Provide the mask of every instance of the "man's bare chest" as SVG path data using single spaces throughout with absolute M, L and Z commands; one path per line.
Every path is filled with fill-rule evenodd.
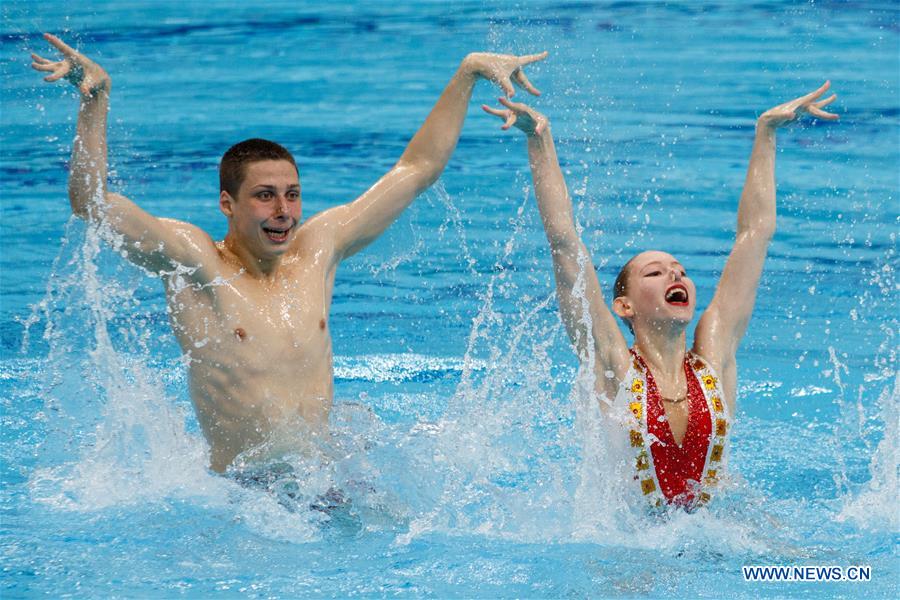
M 190 286 L 169 292 L 169 305 L 173 328 L 183 348 L 195 356 L 217 356 L 226 363 L 238 362 L 246 367 L 266 368 L 267 362 L 316 362 L 319 357 L 330 352 L 330 335 L 328 331 L 328 311 L 330 304 L 330 293 L 323 278 L 296 276 L 273 282 L 261 283 L 246 277 L 237 276 L 230 278 L 222 278 L 203 286 Z

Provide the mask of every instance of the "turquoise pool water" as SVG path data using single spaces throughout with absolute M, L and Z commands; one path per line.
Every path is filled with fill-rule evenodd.
M 2 597 L 416 596 L 461 597 L 896 597 L 898 590 L 897 216 L 900 119 L 900 13 L 892 2 L 567 2 L 267 3 L 41 2 L 5 1 L 2 10 L 0 191 L 1 499 Z M 480 83 L 458 148 L 439 185 L 421 197 L 385 237 L 339 269 L 332 313 L 336 401 L 332 461 L 297 464 L 300 497 L 314 497 L 336 482 L 352 500 L 352 508 L 326 516 L 211 474 L 186 390 L 184 364 L 168 328 L 160 286 L 98 243 L 80 222 L 71 221 L 64 187 L 77 103 L 65 86 L 46 86 L 28 67 L 28 51 L 46 52 L 41 31 L 55 31 L 99 60 L 114 77 L 109 154 L 115 186 L 155 214 L 192 221 L 219 238 L 226 226 L 217 208 L 217 161 L 229 144 L 254 135 L 279 140 L 298 156 L 307 215 L 356 197 L 392 165 L 464 55 L 469 51 L 552 52 L 530 75 L 545 94 L 533 104 L 550 116 L 586 240 L 607 289 L 624 259 L 642 248 L 663 248 L 681 258 L 693 275 L 705 306 L 728 251 L 757 113 L 832 79 L 840 123 L 806 123 L 778 134 L 779 222 L 750 329 L 739 354 L 739 406 L 730 461 L 739 483 L 709 509 L 655 523 L 603 503 L 610 484 L 590 432 L 593 416 L 572 390 L 576 365 L 558 321 L 548 254 L 530 190 L 523 142 L 477 109 L 499 94 Z M 871 565 L 872 580 L 865 583 L 745 583 L 742 565 Z

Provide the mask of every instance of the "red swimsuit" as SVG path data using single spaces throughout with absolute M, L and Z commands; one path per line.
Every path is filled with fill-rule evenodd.
M 663 407 L 659 392 L 651 372 L 641 357 L 637 356 L 646 374 L 647 388 L 647 431 L 651 438 L 650 448 L 660 488 L 667 501 L 680 505 L 693 505 L 698 491 L 698 483 L 703 481 L 703 472 L 712 434 L 712 419 L 699 381 L 686 354 L 684 362 L 684 369 L 688 388 L 689 416 L 686 430 L 680 447 L 676 444 Z

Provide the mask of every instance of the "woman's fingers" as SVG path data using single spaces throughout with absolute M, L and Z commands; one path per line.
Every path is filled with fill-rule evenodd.
M 53 82 L 58 80 L 64 77 L 69 73 L 69 69 L 65 66 L 55 71 L 52 75 L 44 78 L 44 81 L 49 82 Z
M 510 110 L 505 110 L 495 109 L 486 105 L 482 105 L 482 109 L 486 112 L 499 118 L 504 119 L 504 123 L 501 127 L 502 130 L 506 130 L 515 124 L 517 118 L 515 113 Z
M 54 71 L 57 67 L 57 63 L 46 63 L 32 62 L 31 65 L 33 69 L 40 71 Z
M 508 111 L 496 109 L 483 104 L 481 107 L 486 112 L 492 115 L 505 119 Z
M 53 46 L 66 56 L 73 57 L 78 56 L 78 52 L 69 46 L 59 38 L 54 35 L 45 32 L 44 38 Z
M 497 100 L 503 105 L 512 110 L 522 112 L 527 112 L 528 108 L 525 104 L 511 101 L 507 98 L 502 97 Z

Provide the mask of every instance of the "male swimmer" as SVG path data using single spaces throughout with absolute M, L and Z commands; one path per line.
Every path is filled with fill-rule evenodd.
M 483 78 L 497 83 L 508 97 L 514 93 L 514 84 L 537 96 L 522 68 L 546 57 L 546 53 L 523 57 L 474 52 L 466 57 L 394 167 L 355 201 L 319 213 L 301 224 L 301 190 L 296 162 L 288 151 L 273 142 L 254 138 L 234 145 L 221 160 L 219 208 L 228 220 L 228 231 L 223 241 L 215 241 L 198 227 L 181 221 L 153 217 L 124 196 L 107 191 L 107 151 L 106 126 L 111 80 L 104 69 L 51 34 L 44 38 L 63 55 L 55 62 L 32 53 L 33 69 L 50 73 L 46 81 L 65 79 L 77 87 L 81 97 L 68 188 L 73 214 L 107 228 L 119 236 L 129 260 L 163 279 L 172 328 L 182 349 L 189 357 L 190 392 L 201 428 L 209 444 L 212 470 L 223 473 L 239 454 L 262 445 L 273 434 L 301 422 L 316 431 L 325 428 L 333 397 L 332 346 L 328 320 L 337 265 L 372 242 L 441 174 L 456 145 L 476 80 Z
M 502 130 L 515 126 L 526 134 L 530 166 L 539 210 L 551 252 L 562 320 L 582 364 L 592 370 L 603 417 L 626 424 L 635 484 L 652 506 L 676 505 L 689 509 L 707 503 L 724 467 L 731 416 L 736 412 L 736 351 L 749 322 L 763 265 L 776 223 L 775 146 L 777 129 L 806 113 L 822 120 L 836 120 L 839 116 L 821 110 L 837 97 L 819 100 L 831 86 L 828 81 L 816 91 L 766 111 L 759 117 L 745 184 L 739 201 L 736 239 L 717 286 L 714 297 L 696 326 L 692 350 L 686 350 L 686 331 L 696 308 L 696 288 L 678 259 L 662 251 L 645 251 L 631 258 L 621 270 L 614 284 L 612 310 L 606 306 L 590 256 L 575 229 L 572 205 L 557 157 L 547 118 L 529 107 L 501 97 L 502 110 L 483 106 L 485 111 L 505 120 Z M 612 314 L 622 318 L 634 335 L 634 346 L 630 349 Z

